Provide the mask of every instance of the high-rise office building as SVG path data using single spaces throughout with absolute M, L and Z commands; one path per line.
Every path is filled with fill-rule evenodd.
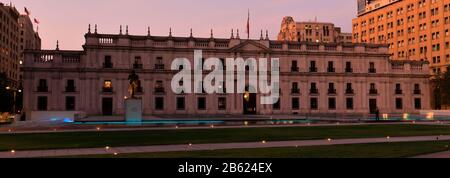
M 353 42 L 358 43 L 362 43 L 389 44 L 389 50 L 391 54 L 391 58 L 395 60 L 426 60 L 430 62 L 430 68 L 432 75 L 446 71 L 450 65 L 450 0 L 385 0 L 361 1 L 358 2 L 358 17 L 353 20 Z
M 18 20 L 20 15 L 16 8 L 11 5 L 6 5 L 0 2 L 0 73 L 4 73 L 8 81 L 6 81 L 7 85 L 11 87 L 17 87 L 19 78 L 20 77 L 19 62 L 20 51 L 19 50 L 19 29 Z

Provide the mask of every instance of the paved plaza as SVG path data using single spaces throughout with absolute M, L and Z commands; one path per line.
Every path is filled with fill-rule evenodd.
M 276 141 L 272 142 L 263 140 L 259 142 L 231 143 L 207 144 L 195 144 L 173 145 L 145 146 L 121 147 L 109 147 L 106 145 L 102 148 L 93 148 L 71 149 L 49 150 L 19 151 L 13 150 L 6 152 L 0 152 L 0 158 L 25 158 L 48 157 L 78 156 L 87 155 L 119 154 L 140 153 L 176 152 L 179 151 L 202 151 L 211 150 L 234 149 L 259 148 L 297 147 L 312 146 L 337 145 L 359 144 L 376 143 L 403 142 L 439 141 L 446 141 L 450 140 L 450 135 L 440 136 L 426 136 L 404 137 L 395 137 L 373 138 L 351 139 L 339 139 L 335 140 L 331 138 L 323 140 L 312 140 L 290 141 Z M 450 156 L 450 153 L 446 154 Z

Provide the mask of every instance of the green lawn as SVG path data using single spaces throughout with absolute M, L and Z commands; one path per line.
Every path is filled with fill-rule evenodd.
M 268 128 L 247 128 L 225 129 L 172 130 L 132 131 L 108 132 L 101 131 L 97 132 L 50 133 L 40 134 L 0 134 L 0 151 L 15 149 L 20 150 L 50 149 L 73 148 L 85 148 L 111 146 L 113 147 L 124 146 L 163 145 L 170 144 L 184 144 L 191 143 L 195 144 L 204 143 L 250 142 L 263 140 L 272 141 L 295 140 L 322 139 L 331 138 L 335 139 L 346 138 L 367 138 L 371 137 L 435 135 L 450 135 L 450 126 L 438 125 L 434 126 L 428 125 L 363 125 L 359 126 L 331 126 L 309 127 L 290 127 Z
M 444 141 L 440 142 L 421 142 L 399 143 L 386 143 L 366 144 L 344 145 L 322 146 L 299 147 L 295 148 L 291 147 L 287 148 L 274 148 L 252 149 L 239 149 L 225 150 L 205 151 L 183 152 L 148 153 L 140 154 L 129 154 L 107 155 L 76 156 L 78 158 L 158 158 L 395 158 L 412 157 L 420 155 L 444 151 L 448 151 L 448 145 L 450 145 L 450 141 Z

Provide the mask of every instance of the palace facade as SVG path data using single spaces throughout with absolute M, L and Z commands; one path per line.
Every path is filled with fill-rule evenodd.
M 137 36 L 126 33 L 112 34 L 101 34 L 96 31 L 85 33 L 85 43 L 82 51 L 50 50 L 26 50 L 23 69 L 24 77 L 24 112 L 47 111 L 82 111 L 90 115 L 124 115 L 124 101 L 128 95 L 128 76 L 133 69 L 140 77 L 137 96 L 143 100 L 143 114 L 148 115 L 173 114 L 187 115 L 204 114 L 261 114 L 297 114 L 326 115 L 330 114 L 367 115 L 378 107 L 381 113 L 417 113 L 421 110 L 430 109 L 430 93 L 428 63 L 419 61 L 389 61 L 389 46 L 353 43 L 329 43 L 278 41 L 269 40 L 268 35 L 261 34 L 261 39 L 243 39 L 232 33 L 230 38 L 215 38 L 213 34 L 208 38 L 186 37 L 165 36 L 152 36 L 149 30 L 148 35 Z M 204 58 L 215 57 L 223 59 L 228 58 L 280 58 L 280 83 L 281 97 L 278 103 L 271 105 L 259 105 L 260 94 L 174 94 L 171 89 L 171 79 L 178 71 L 169 70 L 174 58 L 188 58 L 193 64 L 194 50 L 203 50 Z M 227 68 L 236 66 L 223 66 Z

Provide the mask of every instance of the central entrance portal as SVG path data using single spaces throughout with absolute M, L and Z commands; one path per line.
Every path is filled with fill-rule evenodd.
M 257 114 L 257 104 L 256 106 L 257 101 L 256 97 L 257 97 L 256 93 L 250 93 L 248 89 L 248 87 L 246 87 L 246 91 L 243 95 L 243 110 L 245 115 L 252 115 Z
M 102 98 L 102 114 L 105 116 L 111 116 L 113 113 L 113 98 Z

